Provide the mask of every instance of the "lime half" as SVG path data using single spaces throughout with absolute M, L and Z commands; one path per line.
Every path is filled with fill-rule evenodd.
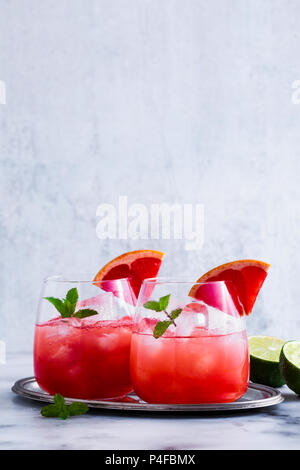
M 296 393 L 300 395 L 300 341 L 289 341 L 284 344 L 281 352 L 280 359 L 280 367 L 281 373 L 285 380 L 288 387 Z
M 253 336 L 248 339 L 249 343 L 250 359 L 250 378 L 252 382 L 268 385 L 274 387 L 280 387 L 285 383 L 280 370 L 280 355 L 282 347 L 285 343 L 285 341 L 281 339 L 269 336 Z

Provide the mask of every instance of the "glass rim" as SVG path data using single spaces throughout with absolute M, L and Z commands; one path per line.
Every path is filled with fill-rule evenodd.
M 192 280 L 189 278 L 179 277 L 181 278 L 171 277 L 160 277 L 154 278 L 156 277 L 152 278 L 148 278 L 144 279 L 142 285 L 147 284 L 188 284 L 199 285 L 218 284 L 222 284 L 226 283 L 233 284 L 233 281 L 229 280 L 208 281 L 204 281 L 200 282 Z
M 65 276 L 61 274 L 57 275 L 53 275 L 45 277 L 43 280 L 44 283 L 50 282 L 59 283 L 65 283 L 84 284 L 82 283 L 91 284 L 95 284 L 93 285 L 101 284 L 110 283 L 114 281 L 119 281 L 123 282 L 126 281 L 129 285 L 130 283 L 130 277 L 123 278 L 117 279 L 107 279 L 103 280 L 87 279 L 75 279 L 74 277 L 70 276 Z

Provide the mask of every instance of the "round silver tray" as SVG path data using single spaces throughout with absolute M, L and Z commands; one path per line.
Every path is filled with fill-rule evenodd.
M 104 400 L 85 400 L 65 398 L 66 403 L 71 403 L 74 401 L 86 403 L 91 408 L 128 411 L 153 412 L 202 412 L 246 410 L 271 406 L 278 404 L 284 400 L 282 394 L 277 390 L 267 386 L 258 384 L 250 383 L 247 391 L 239 400 L 229 403 L 197 404 L 152 404 L 144 402 L 133 393 L 128 394 L 126 397 L 116 399 Z M 51 403 L 53 402 L 53 397 L 39 388 L 34 376 L 18 380 L 12 387 L 13 392 L 23 397 L 34 400 Z

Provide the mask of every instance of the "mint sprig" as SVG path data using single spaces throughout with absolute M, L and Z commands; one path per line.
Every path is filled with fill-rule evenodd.
M 152 301 L 154 300 L 149 301 L 144 304 L 144 308 L 152 310 L 159 312 L 163 311 L 168 316 L 169 320 L 158 321 L 155 326 L 153 331 L 153 335 L 156 339 L 163 335 L 172 323 L 176 327 L 175 319 L 181 314 L 182 310 L 181 308 L 174 309 L 169 314 L 166 310 L 169 303 L 170 294 L 160 298 L 159 301 Z
M 74 314 L 79 297 L 77 288 L 71 288 L 67 293 L 65 299 L 61 299 L 52 297 L 44 297 L 44 299 L 48 300 L 58 311 L 61 314 L 62 318 L 67 318 L 71 317 L 84 318 L 88 317 L 92 315 L 96 315 L 99 313 L 95 310 L 89 309 L 80 309 Z
M 66 405 L 65 400 L 63 396 L 59 394 L 55 394 L 54 399 L 54 403 L 43 407 L 41 411 L 41 416 L 53 418 L 56 417 L 65 420 L 70 416 L 74 416 L 83 414 L 88 412 L 88 407 L 84 403 L 78 402 L 74 402 L 70 405 Z
M 74 313 L 73 317 L 76 317 L 81 319 L 84 318 L 94 315 L 98 314 L 98 312 L 94 310 L 86 308 L 87 309 L 83 309 L 79 310 L 75 313 Z
M 168 305 L 170 296 L 170 293 L 169 295 L 161 297 L 159 300 L 160 301 L 152 301 L 154 300 L 149 301 L 144 304 L 144 308 L 156 311 L 157 312 L 164 311 Z

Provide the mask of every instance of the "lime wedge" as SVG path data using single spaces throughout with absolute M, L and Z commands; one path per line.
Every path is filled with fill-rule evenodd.
M 300 395 L 300 341 L 289 341 L 284 344 L 281 352 L 280 359 L 280 367 L 281 373 L 285 380 L 289 388 L 299 395 Z
M 250 378 L 252 382 L 268 385 L 274 387 L 281 387 L 285 382 L 280 371 L 279 360 L 280 362 L 280 354 L 282 347 L 285 343 L 284 340 L 269 336 L 253 336 L 248 339 L 249 343 L 250 361 Z

